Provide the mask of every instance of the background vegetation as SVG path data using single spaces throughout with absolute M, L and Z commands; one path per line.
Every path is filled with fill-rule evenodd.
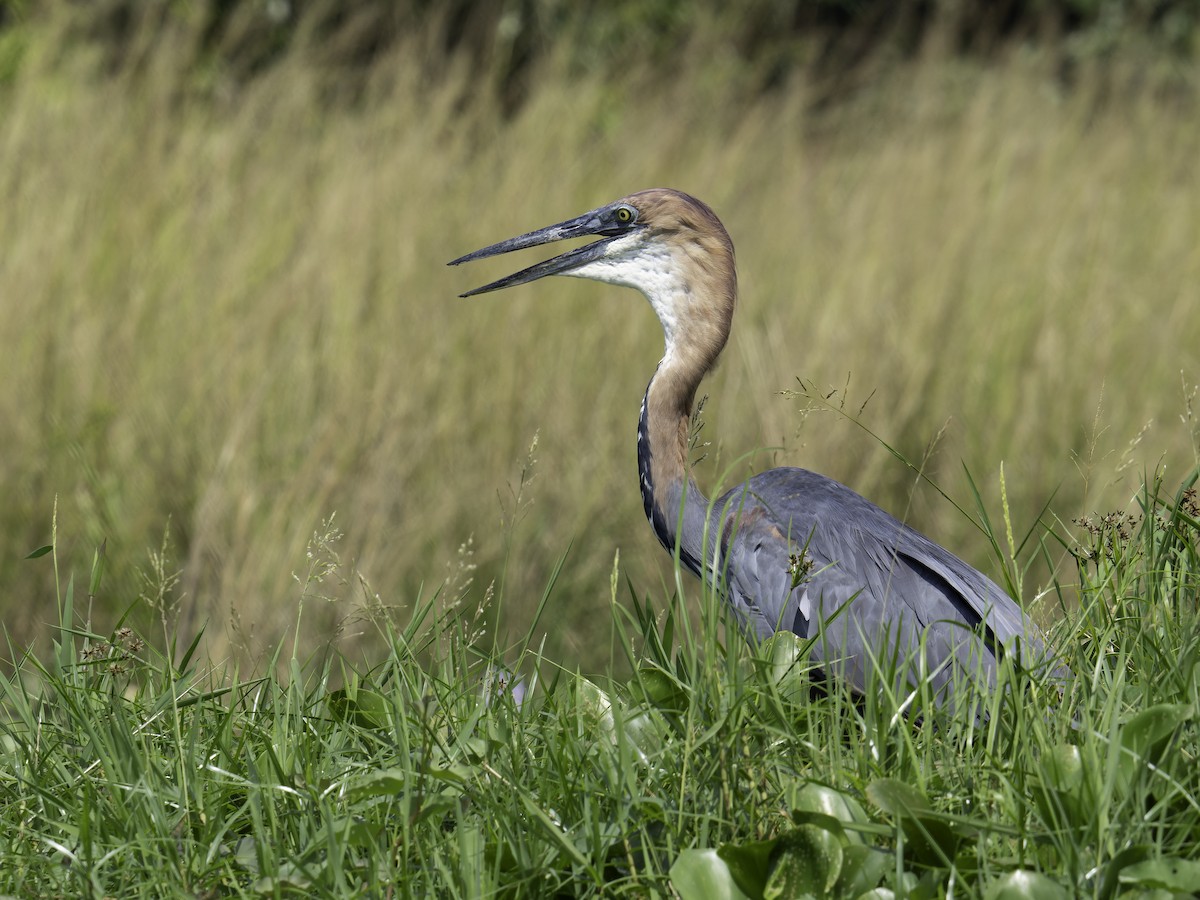
M 139 569 L 152 549 L 179 578 L 164 598 L 186 641 L 203 626 L 209 651 L 261 659 L 293 623 L 310 536 L 333 514 L 351 576 L 323 591 L 338 602 L 309 608 L 314 650 L 333 635 L 371 656 L 380 646 L 360 620 L 365 606 L 404 607 L 444 580 L 476 604 L 504 571 L 502 627 L 524 629 L 559 558 L 568 553 L 544 627 L 547 653 L 600 670 L 613 656 L 608 584 L 615 560 L 635 585 L 657 588 L 674 580 L 643 520 L 634 477 L 634 416 L 662 342 L 651 312 L 636 296 L 564 279 L 470 302 L 455 296 L 522 260 L 450 271 L 442 263 L 470 249 L 658 183 L 693 191 L 717 208 L 738 244 L 743 300 L 722 368 L 708 384 L 706 483 L 750 450 L 733 472 L 795 462 L 837 476 L 993 573 L 999 564 L 973 524 L 830 405 L 843 407 L 971 507 L 965 464 L 996 511 L 1003 481 L 1017 537 L 1083 514 L 1125 506 L 1148 471 L 1181 477 L 1198 459 L 1194 397 L 1200 363 L 1200 119 L 1195 114 L 1195 4 L 1014 4 L 1000 21 L 969 5 L 939 14 L 929 4 L 752 4 L 735 18 L 711 3 L 604 4 L 578 14 L 567 4 L 153 4 L 7 4 L 0 6 L 0 346 L 0 493 L 0 610 L 18 646 L 52 622 L 50 561 L 23 557 L 48 541 L 57 502 L 60 571 L 81 572 L 102 545 L 110 573 L 90 612 L 96 628 L 155 619 Z M 1067 556 L 1056 542 L 1039 562 L 1033 540 L 1015 565 L 1028 603 Z M 808 397 L 783 396 L 806 378 Z
M 536 623 L 509 646 L 480 630 L 477 616 L 429 596 L 416 599 L 402 617 L 378 611 L 370 619 L 386 648 L 365 666 L 335 655 L 303 662 L 297 655 L 324 586 L 348 575 L 332 550 L 336 532 L 315 536 L 293 634 L 273 649 L 277 666 L 251 677 L 168 638 L 166 656 L 127 626 L 96 635 L 77 620 L 74 584 L 58 593 L 56 640 L 0 679 L 0 891 L 9 896 L 629 897 L 874 900 L 955 896 L 1010 900 L 1185 900 L 1200 892 L 1200 776 L 1197 714 L 1200 698 L 1200 495 L 1148 484 L 1136 516 L 1088 520 L 1079 566 L 1078 608 L 1050 632 L 1070 677 L 999 664 L 994 687 L 981 695 L 959 682 L 953 707 L 935 705 L 927 682 L 897 693 L 893 659 L 856 699 L 834 685 L 814 691 L 805 644 L 788 632 L 755 647 L 719 637 L 730 614 L 716 595 L 694 582 L 662 600 L 625 589 L 614 570 L 607 605 L 632 677 L 588 677 L 536 649 Z M 168 593 L 172 576 L 159 565 L 149 573 L 152 592 Z M 88 592 L 104 590 L 99 560 L 90 570 Z
M 818 3 L 325 2 L 0 2 L 0 538 L 0 612 L 8 639 L 0 684 L 0 894 L 15 896 L 590 896 L 1155 898 L 1200 894 L 1200 620 L 1200 423 L 1200 136 L 1195 2 Z M 635 480 L 634 416 L 662 342 L 651 311 L 634 295 L 564 278 L 469 302 L 455 297 L 523 260 L 444 268 L 458 254 L 658 183 L 710 200 L 739 244 L 742 305 L 705 414 L 705 484 L 785 461 L 832 473 L 1021 590 L 1073 674 L 1064 680 L 1003 665 L 983 715 L 934 707 L 927 690 L 813 691 L 804 647 L 788 634 L 759 647 L 728 639 L 719 597 L 671 568 L 644 525 Z M 984 521 L 982 530 L 916 472 Z

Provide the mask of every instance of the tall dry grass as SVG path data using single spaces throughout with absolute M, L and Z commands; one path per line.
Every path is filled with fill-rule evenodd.
M 461 80 L 428 81 L 416 50 L 395 53 L 356 103 L 339 107 L 299 54 L 242 91 L 187 102 L 165 41 L 139 77 L 95 78 L 85 57 L 57 54 L 52 35 L 34 38 L 17 80 L 0 95 L 0 382 L 1 608 L 8 631 L 25 640 L 52 618 L 50 565 L 21 557 L 47 540 L 56 496 L 61 567 L 81 573 L 96 546 L 107 540 L 111 590 L 97 600 L 95 626 L 104 631 L 143 589 L 134 572 L 169 529 L 171 566 L 182 571 L 173 612 L 220 652 L 259 654 L 294 622 L 309 539 L 332 512 L 345 534 L 335 548 L 371 585 L 348 579 L 335 603 L 306 607 L 347 645 L 370 629 L 355 617 L 364 596 L 400 608 L 450 576 L 475 604 L 509 555 L 500 625 L 526 623 L 558 557 L 571 547 L 545 626 L 551 656 L 600 667 L 609 656 L 608 585 L 615 552 L 634 586 L 657 591 L 665 572 L 636 493 L 634 431 L 639 401 L 662 344 L 651 310 L 634 294 L 562 278 L 467 302 L 455 295 L 523 262 L 523 258 L 452 271 L 443 262 L 476 247 L 652 185 L 678 186 L 711 202 L 737 243 L 743 295 L 730 346 L 708 390 L 706 482 L 748 450 L 771 447 L 734 467 L 802 464 L 840 478 L 991 572 L 996 567 L 978 530 L 849 420 L 780 395 L 800 378 L 842 390 L 863 421 L 970 506 L 964 464 L 998 513 L 1001 464 L 1016 531 L 1027 530 L 1049 496 L 1058 519 L 1125 504 L 1146 470 L 1180 476 L 1198 461 L 1194 387 L 1200 374 L 1200 123 L 1187 101 L 1059 88 L 1032 64 L 985 71 L 928 63 L 815 118 L 799 85 L 747 105 L 724 87 L 737 62 L 715 58 L 663 85 L 635 72 L 619 86 L 545 69 L 517 118 L 502 122 L 482 101 L 463 107 Z M 517 488 L 533 436 L 538 436 L 532 482 Z M 1033 598 L 1046 571 L 1033 568 L 1023 588 Z

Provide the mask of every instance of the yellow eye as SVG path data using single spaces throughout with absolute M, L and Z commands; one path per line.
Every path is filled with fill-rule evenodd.
M 616 211 L 616 217 L 618 222 L 622 224 L 628 224 L 633 221 L 635 217 L 635 213 L 632 208 L 625 206 L 620 206 Z

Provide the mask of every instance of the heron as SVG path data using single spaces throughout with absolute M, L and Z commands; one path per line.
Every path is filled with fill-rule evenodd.
M 455 265 L 567 239 L 597 239 L 461 295 L 468 297 L 532 282 L 550 275 L 570 276 L 636 289 L 646 297 L 661 323 L 666 347 L 644 393 L 637 432 L 639 484 L 646 517 L 661 544 L 695 575 L 711 584 L 731 607 L 746 638 L 759 641 L 785 629 L 810 642 L 809 656 L 820 679 L 842 681 L 859 695 L 867 690 L 871 675 L 891 660 L 891 676 L 911 685 L 926 681 L 940 704 L 965 682 L 995 685 L 1000 659 L 1015 652 L 1018 663 L 1047 658 L 1048 646 L 1040 630 L 1006 591 L 960 558 L 836 480 L 799 467 L 780 467 L 757 473 L 711 502 L 693 479 L 689 443 L 696 392 L 727 342 L 738 297 L 734 244 L 719 218 L 706 203 L 678 190 L 654 189 L 635 193 L 568 220 L 501 241 L 451 261 Z

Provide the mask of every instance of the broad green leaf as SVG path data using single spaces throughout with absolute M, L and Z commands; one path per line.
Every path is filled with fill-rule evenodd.
M 779 631 L 770 640 L 770 676 L 781 696 L 787 699 L 801 699 L 806 696 L 811 687 L 811 683 L 807 673 L 809 667 L 806 651 L 806 642 L 790 631 Z
M 959 841 L 959 837 L 945 820 L 936 814 L 924 794 L 908 784 L 895 779 L 884 778 L 877 780 L 868 786 L 866 793 L 871 801 L 894 818 L 903 833 L 906 843 L 914 858 L 927 865 L 939 866 L 954 858 Z
M 453 762 L 442 765 L 430 765 L 424 768 L 423 773 L 438 781 L 455 788 L 463 788 L 467 784 L 475 770 L 466 764 L 458 762 Z
M 1125 868 L 1150 858 L 1154 849 L 1148 844 L 1139 844 L 1124 848 L 1113 856 L 1105 866 L 1099 884 L 1097 892 L 1098 900 L 1109 900 L 1116 894 L 1120 881 L 1119 875 Z
M 890 869 L 894 868 L 895 862 L 893 854 L 860 844 L 852 844 L 844 848 L 840 875 L 834 886 L 833 895 L 843 897 L 856 898 L 877 887 Z
M 1139 713 L 1122 726 L 1119 739 L 1121 751 L 1118 767 L 1118 774 L 1122 783 L 1127 786 L 1144 766 L 1156 762 L 1162 744 L 1178 727 L 1192 718 L 1195 711 L 1191 705 L 1179 704 L 1160 704 L 1148 708 Z
M 1068 893 L 1064 887 L 1057 882 L 1039 873 L 1025 870 L 1016 870 L 990 883 L 985 895 L 988 900 L 1068 900 Z
M 1186 704 L 1160 704 L 1148 708 L 1137 714 L 1121 728 L 1120 742 L 1123 749 L 1138 754 L 1144 754 L 1150 747 L 1169 736 L 1178 727 L 1192 718 L 1194 714 L 1194 707 Z
M 1064 792 L 1075 792 L 1083 783 L 1083 767 L 1079 748 L 1075 745 L 1063 744 L 1055 747 L 1043 758 L 1043 771 L 1046 784 L 1056 790 Z
M 1178 893 L 1200 893 L 1200 861 L 1175 858 L 1162 858 L 1134 863 L 1122 869 L 1118 877 L 1122 884 L 1133 885 L 1145 888 L 1155 888 Z
M 582 711 L 596 718 L 606 722 L 611 728 L 612 708 L 613 704 L 607 693 L 588 679 L 581 677 L 576 680 L 574 687 L 576 702 Z
M 393 795 L 397 794 L 403 790 L 409 785 L 408 774 L 404 769 L 390 768 L 376 771 L 361 779 L 350 788 L 348 792 L 349 798 L 352 803 L 371 797 Z
M 344 721 L 353 720 L 356 724 L 366 727 L 382 728 L 388 725 L 390 705 L 386 698 L 379 694 L 361 689 L 351 693 L 342 688 L 330 693 L 327 703 L 332 714 Z
M 750 897 L 761 897 L 766 886 L 771 869 L 771 860 L 777 839 L 763 841 L 748 841 L 735 844 L 731 842 L 720 847 L 717 853 L 729 868 L 730 872 L 740 889 Z
M 797 792 L 792 801 L 793 809 L 793 819 L 799 824 L 804 820 L 821 826 L 819 821 L 798 816 L 796 812 L 805 813 L 815 813 L 830 817 L 843 825 L 850 824 L 862 824 L 869 821 L 865 811 L 855 798 L 817 782 L 808 782 Z M 857 830 L 843 829 L 843 834 L 850 843 L 863 844 L 863 838 Z
M 926 796 L 916 788 L 897 779 L 883 778 L 872 782 L 866 790 L 867 797 L 884 811 L 894 816 L 926 814 L 932 811 L 932 807 Z
M 803 825 L 779 837 L 771 856 L 771 870 L 763 894 L 764 900 L 784 900 L 805 895 L 816 897 L 826 897 L 840 875 L 843 855 L 841 843 L 829 832 L 812 825 Z
M 637 675 L 630 683 L 630 687 L 635 696 L 659 709 L 680 710 L 686 707 L 687 700 L 686 695 L 676 678 L 657 667 L 647 666 L 640 669 Z
M 294 892 L 299 893 L 308 891 L 312 885 L 312 881 L 304 868 L 295 863 L 285 862 L 279 866 L 277 875 L 260 878 L 253 886 L 253 890 L 259 894 L 279 896 Z M 316 870 L 324 869 L 324 865 L 317 863 Z M 313 867 L 309 866 L 310 872 Z
M 1034 798 L 1045 820 L 1058 827 L 1065 824 L 1079 828 L 1094 826 L 1096 811 L 1094 793 L 1085 780 L 1081 754 L 1078 746 L 1063 744 L 1051 749 L 1041 760 L 1041 777 L 1042 791 L 1035 791 Z
M 645 761 L 654 750 L 661 745 L 663 730 L 657 713 L 653 714 L 649 711 L 644 711 L 624 721 L 624 734 L 641 759 Z
M 738 888 L 728 867 L 714 849 L 690 849 L 682 852 L 676 859 L 669 872 L 671 885 L 683 900 L 751 900 Z
M 592 719 L 598 732 L 615 747 L 622 741 L 634 750 L 639 761 L 646 762 L 649 754 L 657 745 L 660 733 L 655 721 L 649 718 L 649 713 L 644 711 L 630 718 L 626 707 L 588 679 L 580 677 L 575 684 L 575 698 L 581 713 Z

